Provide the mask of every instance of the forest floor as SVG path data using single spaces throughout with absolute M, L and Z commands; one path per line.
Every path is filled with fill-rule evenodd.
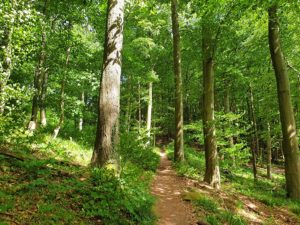
M 215 190 L 200 180 L 203 178 L 194 179 L 182 176 L 187 174 L 180 174 L 179 166 L 171 162 L 163 151 L 161 154 L 161 162 L 152 186 L 152 193 L 158 198 L 154 210 L 159 219 L 158 225 L 194 224 L 203 225 L 219 225 L 223 224 L 236 225 L 300 225 L 299 216 L 291 212 L 289 208 L 289 202 L 286 203 L 282 202 L 282 205 L 271 204 L 272 199 L 271 197 L 270 202 L 259 199 L 254 195 L 250 196 L 245 190 L 245 193 L 238 191 L 235 186 L 234 180 L 222 180 L 222 190 Z M 253 182 L 247 181 L 249 191 L 255 192 L 251 187 Z M 191 161 L 191 156 L 187 154 L 187 163 Z M 258 194 L 261 190 L 258 190 L 254 194 Z M 242 187 L 247 190 L 247 185 Z

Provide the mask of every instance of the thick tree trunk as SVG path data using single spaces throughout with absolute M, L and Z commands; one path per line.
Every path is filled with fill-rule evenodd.
M 147 145 L 150 145 L 151 139 L 151 132 L 152 116 L 152 111 L 153 101 L 152 96 L 153 98 L 152 94 L 153 84 L 152 82 L 149 83 L 148 92 L 148 104 L 147 115 L 147 119 L 146 128 L 148 141 L 147 139 Z
M 271 179 L 271 171 L 272 155 L 272 145 L 271 134 L 270 125 L 268 122 L 267 127 L 268 125 L 267 130 L 267 178 L 270 179 Z
M 283 138 L 283 148 L 285 159 L 285 174 L 286 180 L 287 196 L 293 199 L 300 199 L 300 154 L 298 144 L 294 114 L 291 101 L 290 90 L 289 78 L 288 76 L 287 67 L 281 47 L 280 41 L 279 24 L 279 19 L 277 13 L 277 6 L 275 5 L 270 7 L 268 11 L 269 15 L 269 40 L 270 52 L 272 60 L 276 78 L 277 84 L 277 89 L 281 122 Z
M 214 48 L 214 41 L 212 31 L 209 26 L 209 24 L 203 23 L 202 31 L 203 37 L 202 41 L 203 59 L 203 127 L 205 150 L 206 167 L 204 181 L 216 188 L 220 188 L 220 174 L 218 162 L 218 156 L 216 139 L 215 130 L 214 107 Z
M 173 54 L 175 82 L 175 133 L 174 148 L 175 146 L 174 153 L 174 160 L 179 162 L 184 160 L 184 156 L 183 125 L 183 111 L 182 88 L 182 84 L 181 63 L 180 40 L 179 24 L 178 17 L 178 11 L 177 13 L 178 4 L 177 0 L 171 0 L 172 21 L 173 43 Z
M 125 0 L 108 0 L 107 7 L 107 21 L 105 39 L 105 45 L 103 61 L 103 72 L 102 74 L 99 101 L 97 131 L 93 155 L 91 161 L 92 166 L 98 167 L 102 167 L 115 158 L 115 153 L 116 143 L 113 142 L 117 140 L 116 136 L 117 132 L 120 107 L 120 88 L 121 66 L 121 53 L 123 45 L 123 29 Z
M 63 75 L 61 82 L 61 89 L 60 106 L 60 117 L 58 125 L 56 127 L 53 132 L 52 138 L 55 139 L 58 135 L 61 128 L 64 122 L 65 114 L 64 115 L 65 107 L 65 92 L 66 76 L 68 72 L 68 68 L 70 56 L 71 48 L 68 48 L 66 52 L 66 68 Z

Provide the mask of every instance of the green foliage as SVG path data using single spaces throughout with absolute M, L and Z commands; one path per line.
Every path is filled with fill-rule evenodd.
M 184 176 L 191 177 L 189 178 L 199 179 L 202 175 L 203 177 L 205 169 L 204 152 L 195 150 L 195 149 L 186 145 L 184 146 L 185 152 L 185 161 L 180 163 L 176 163 L 174 164 L 175 168 L 179 175 Z M 173 150 L 174 146 L 173 144 L 169 144 L 166 150 L 167 150 L 167 154 L 168 158 L 173 160 L 174 156 Z
M 209 213 L 214 213 L 218 212 L 218 205 L 214 200 L 204 196 L 201 196 L 203 197 L 197 199 L 194 203 L 196 204 L 196 206 L 200 207 L 204 210 Z
M 156 170 L 159 163 L 159 155 L 154 152 L 152 147 L 145 145 L 145 138 L 144 138 L 137 133 L 133 132 L 129 132 L 131 133 L 122 133 L 120 139 L 120 144 L 119 151 L 121 158 L 121 162 L 125 164 L 129 162 L 145 170 L 155 171 Z

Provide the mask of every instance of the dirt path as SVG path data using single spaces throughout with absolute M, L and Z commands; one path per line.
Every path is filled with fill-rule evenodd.
M 158 225 L 192 225 L 197 224 L 197 221 L 193 211 L 192 205 L 189 203 L 184 201 L 181 196 L 184 190 L 189 186 L 188 182 L 185 178 L 177 176 L 175 171 L 172 168 L 171 163 L 164 152 L 161 152 L 161 158 L 160 165 L 153 183 L 151 189 L 152 194 L 157 197 L 157 201 L 155 207 L 155 212 L 158 217 Z

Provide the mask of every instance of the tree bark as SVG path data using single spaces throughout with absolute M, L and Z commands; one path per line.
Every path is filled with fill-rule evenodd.
M 268 23 L 269 27 L 269 42 L 270 52 L 275 73 L 277 85 L 277 89 L 281 122 L 283 138 L 283 150 L 285 158 L 285 174 L 286 182 L 287 196 L 293 199 L 300 199 L 300 156 L 297 137 L 295 120 L 292 105 L 290 93 L 290 86 L 286 63 L 284 57 L 281 47 L 280 39 L 279 24 L 279 20 L 277 12 L 277 5 L 273 5 L 268 9 L 269 19 Z
M 119 138 L 116 138 L 117 132 L 120 107 L 120 88 L 121 66 L 121 53 L 123 45 L 123 29 L 125 0 L 108 0 L 107 5 L 107 18 L 105 40 L 105 44 L 103 60 L 103 69 L 99 97 L 98 120 L 96 137 L 93 154 L 91 161 L 92 166 L 97 167 L 102 167 L 104 166 L 115 158 L 116 143 L 113 142 Z
M 174 160 L 179 162 L 184 160 L 184 150 L 183 129 L 183 110 L 182 87 L 182 80 L 181 63 L 180 40 L 180 34 L 179 27 L 178 14 L 177 7 L 178 9 L 178 4 L 177 0 L 171 0 L 172 21 L 173 43 L 173 54 L 175 82 L 175 133 L 174 148 L 175 146 L 174 153 Z
M 218 156 L 216 139 L 215 130 L 214 107 L 214 44 L 214 40 L 213 36 L 212 31 L 208 24 L 204 22 L 202 26 L 202 31 L 203 37 L 202 41 L 203 61 L 203 130 L 204 136 L 206 167 L 204 181 L 206 182 L 215 188 L 220 189 L 220 174 L 218 162 Z

